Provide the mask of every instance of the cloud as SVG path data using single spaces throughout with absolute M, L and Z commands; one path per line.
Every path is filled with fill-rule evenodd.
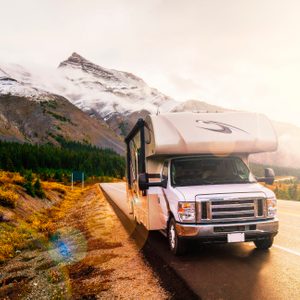
M 91 0 L 87 1 L 71 0 L 46 0 L 42 1 L 30 0 L 22 1 L 12 0 L 8 1 L 0 0 L 1 11 L 0 26 L 2 33 L 0 39 L 0 60 L 25 64 L 34 63 L 54 67 L 74 51 L 105 67 L 129 71 L 142 77 L 151 85 L 177 99 L 196 98 L 234 108 L 264 112 L 273 118 L 297 123 L 300 107 L 298 103 L 300 96 L 298 80 L 300 73 L 300 22 L 298 15 L 300 8 L 299 1 L 291 0 L 283 2 L 276 0 L 235 0 L 219 1 L 191 0 L 187 3 L 180 0 Z

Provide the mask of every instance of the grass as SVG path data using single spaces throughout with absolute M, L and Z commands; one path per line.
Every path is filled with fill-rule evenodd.
M 0 185 L 1 185 L 13 184 L 20 185 L 24 184 L 25 180 L 19 173 L 9 172 L 4 171 L 0 171 Z
M 0 171 L 0 214 L 2 215 L 13 212 L 13 219 L 5 222 L 0 222 L 0 264 L 7 259 L 15 256 L 17 250 L 22 250 L 34 246 L 34 241 L 38 241 L 38 244 L 44 245 L 48 248 L 49 239 L 55 232 L 57 228 L 57 220 L 64 216 L 70 208 L 75 197 L 81 196 L 81 189 L 75 187 L 71 192 L 71 188 L 62 184 L 54 182 L 41 182 L 41 186 L 47 195 L 49 201 L 52 197 L 57 203 L 57 198 L 64 200 L 49 208 L 37 211 L 29 217 L 24 217 L 19 211 L 15 211 L 16 204 L 21 195 L 22 188 L 20 186 L 24 186 L 25 180 L 19 173 L 6 172 Z M 31 196 L 25 199 L 25 206 L 21 208 L 26 210 L 26 200 L 30 206 Z M 24 194 L 21 196 L 24 198 Z
M 296 182 L 292 182 L 288 183 L 284 182 L 276 182 L 271 186 L 266 186 L 269 188 L 275 193 L 277 198 L 280 199 L 289 200 L 300 201 L 300 184 Z
M 16 206 L 17 201 L 19 197 L 14 191 L 10 190 L 5 190 L 2 188 L 0 188 L 0 205 L 4 206 L 5 207 L 11 208 L 15 208 Z
M 91 176 L 84 182 L 87 184 L 101 183 L 116 182 L 121 182 L 125 180 L 126 179 L 121 179 L 109 176 Z
M 60 183 L 43 181 L 41 182 L 41 186 L 45 193 L 48 200 L 43 209 L 35 212 L 28 217 L 23 215 L 21 211 L 26 210 L 27 201 L 29 206 L 33 204 L 35 200 L 24 193 L 24 187 L 25 180 L 19 173 L 6 172 L 0 171 L 0 264 L 10 258 L 15 256 L 18 250 L 37 247 L 37 245 L 48 248 L 51 247 L 51 237 L 55 235 L 58 228 L 59 220 L 66 216 L 76 201 L 81 198 L 84 191 L 90 188 L 89 185 L 83 190 L 79 187 L 74 186 L 72 191 L 70 187 Z M 21 196 L 22 198 L 22 205 L 20 210 L 13 209 Z M 102 176 L 101 181 L 121 181 L 110 177 L 106 177 Z M 2 221 L 5 214 L 9 215 L 13 214 L 13 218 L 10 217 L 8 221 Z M 47 209 L 49 202 L 54 201 L 54 199 L 56 204 Z M 94 181 L 99 182 L 99 178 L 94 178 Z M 57 202 L 59 198 L 61 201 Z
M 31 232 L 22 226 L 18 226 L 11 224 L 4 223 L 0 223 L 0 263 L 5 261 L 6 259 L 14 256 L 17 250 L 21 250 L 28 247 L 28 243 L 31 237 Z

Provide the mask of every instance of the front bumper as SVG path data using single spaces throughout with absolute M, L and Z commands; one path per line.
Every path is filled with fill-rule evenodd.
M 226 242 L 228 233 L 241 232 L 245 233 L 245 241 L 252 241 L 262 239 L 268 237 L 274 237 L 278 233 L 279 223 L 277 218 L 273 219 L 260 221 L 244 222 L 232 224 L 225 223 L 221 224 L 187 224 L 177 223 L 176 226 L 177 233 L 180 237 L 184 238 L 197 239 L 211 243 Z

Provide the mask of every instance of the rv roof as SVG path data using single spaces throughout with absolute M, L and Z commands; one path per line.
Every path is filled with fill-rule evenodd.
M 277 148 L 277 138 L 271 123 L 267 117 L 261 114 L 240 112 L 212 113 L 185 113 L 171 113 L 156 115 L 149 115 L 145 120 L 150 132 L 146 147 L 146 156 L 157 155 L 182 154 L 211 154 L 218 155 L 236 153 L 253 153 L 275 151 Z

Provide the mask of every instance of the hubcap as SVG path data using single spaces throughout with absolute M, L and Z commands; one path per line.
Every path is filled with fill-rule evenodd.
M 169 237 L 171 248 L 174 249 L 175 247 L 176 239 L 176 235 L 174 225 L 171 225 L 170 228 L 170 232 Z

